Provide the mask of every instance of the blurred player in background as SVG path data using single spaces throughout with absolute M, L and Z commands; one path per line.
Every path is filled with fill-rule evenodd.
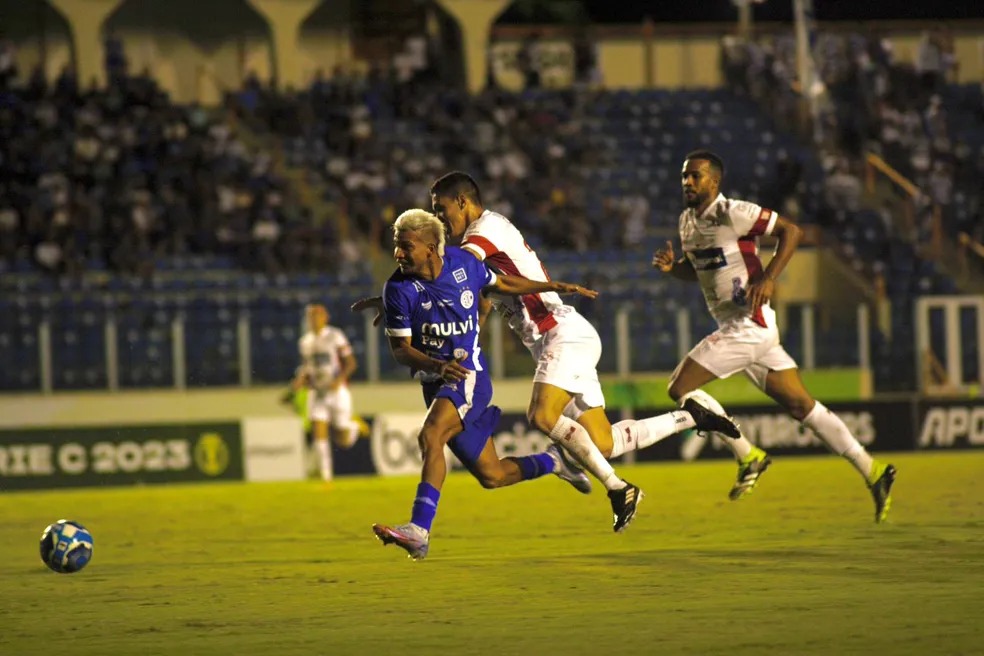
M 578 461 L 606 486 L 612 507 L 614 532 L 620 532 L 629 524 L 643 495 L 641 490 L 618 476 L 607 459 L 649 446 L 662 439 L 685 429 L 711 430 L 738 436 L 738 429 L 728 418 L 714 414 L 696 403 L 686 403 L 683 410 L 643 419 L 622 421 L 612 426 L 605 412 L 605 401 L 596 368 L 602 352 L 601 339 L 592 325 L 572 307 L 563 303 L 557 294 L 548 292 L 497 300 L 499 309 L 537 362 L 533 392 L 528 411 L 528 419 L 532 425 L 569 450 Z M 507 218 L 483 207 L 479 188 L 470 176 L 462 172 L 450 172 L 434 182 L 431 188 L 432 209 L 445 225 L 451 242 L 461 244 L 463 249 L 501 274 L 518 275 L 534 281 L 550 281 L 547 271 L 519 231 Z
M 329 438 L 342 448 L 350 448 L 364 430 L 363 425 L 353 415 L 351 392 L 348 387 L 348 380 L 357 368 L 357 361 L 347 338 L 341 330 L 329 324 L 330 315 L 326 307 L 320 304 L 311 304 L 306 307 L 307 332 L 298 340 L 301 363 L 291 384 L 291 391 L 295 392 L 303 388 L 307 390 L 307 416 L 311 424 L 314 445 L 318 455 L 321 475 L 325 481 L 333 479 L 332 447 Z
M 498 458 L 491 436 L 499 420 L 500 408 L 490 404 L 493 389 L 479 341 L 479 310 L 481 291 L 488 286 L 505 295 L 542 292 L 578 293 L 593 298 L 597 293 L 572 284 L 560 282 L 535 282 L 513 276 L 499 276 L 473 257 L 454 247 L 445 248 L 444 227 L 438 218 L 422 209 L 404 211 L 394 223 L 394 254 L 398 267 L 384 286 L 385 330 L 394 358 L 420 380 L 428 412 L 418 437 L 423 459 L 421 481 L 417 487 L 410 523 L 394 526 L 375 524 L 372 531 L 386 544 L 398 544 L 416 561 L 428 556 L 430 533 L 447 471 L 444 450 L 446 444 L 469 471 L 486 488 L 502 487 L 554 473 L 582 492 L 590 491 L 586 475 L 565 465 L 555 444 L 542 453 L 521 457 Z
M 770 306 L 776 280 L 791 259 L 803 231 L 774 212 L 753 203 L 726 198 L 719 190 L 725 169 L 722 159 L 708 150 L 690 152 L 684 162 L 681 177 L 686 210 L 680 215 L 679 228 L 684 257 L 675 259 L 671 241 L 653 256 L 654 267 L 679 279 L 698 282 L 719 329 L 698 343 L 674 371 L 668 394 L 681 405 L 693 400 L 724 416 L 721 403 L 699 388 L 712 381 L 741 371 L 835 452 L 849 461 L 864 478 L 874 500 L 876 522 L 884 521 L 891 505 L 890 491 L 896 475 L 894 466 L 872 459 L 839 417 L 810 395 L 803 385 L 796 363 L 781 346 L 774 312 Z M 738 476 L 729 496 L 736 500 L 752 489 L 771 462 L 767 454 L 744 438 L 726 441 L 738 461 Z M 775 235 L 778 239 L 775 255 L 764 270 L 758 255 L 758 236 Z

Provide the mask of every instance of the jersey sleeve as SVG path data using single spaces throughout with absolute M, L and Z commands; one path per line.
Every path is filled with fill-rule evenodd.
M 743 201 L 731 201 L 727 215 L 733 228 L 739 237 L 749 236 L 754 237 L 771 234 L 778 216 L 774 211 L 762 207 L 754 203 Z
M 383 293 L 385 322 L 384 331 L 387 336 L 398 337 L 408 337 L 412 336 L 411 321 L 411 308 L 413 307 L 406 288 L 387 282 L 384 287 Z
M 485 236 L 477 234 L 470 235 L 466 235 L 461 244 L 461 248 L 476 256 L 480 260 L 484 261 L 487 258 L 501 251 L 490 239 Z
M 485 288 L 496 284 L 498 278 L 495 272 L 483 261 L 476 261 L 471 266 L 475 279 L 479 281 L 479 291 Z

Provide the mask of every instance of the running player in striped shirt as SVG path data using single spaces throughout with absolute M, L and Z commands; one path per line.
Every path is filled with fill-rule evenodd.
M 720 403 L 700 388 L 711 381 L 742 372 L 835 452 L 850 462 L 863 477 L 874 500 L 876 523 L 886 519 L 891 503 L 890 493 L 896 474 L 894 466 L 873 459 L 839 417 L 810 395 L 802 382 L 796 363 L 780 344 L 775 314 L 770 305 L 776 279 L 793 255 L 801 237 L 802 229 L 770 210 L 749 202 L 727 198 L 719 191 L 725 168 L 722 159 L 711 151 L 701 150 L 690 153 L 684 162 L 681 177 L 685 209 L 679 218 L 679 228 L 684 257 L 675 259 L 672 244 L 654 254 L 653 267 L 678 279 L 698 282 L 718 329 L 696 345 L 674 371 L 668 394 L 681 405 L 692 400 L 724 416 L 724 410 Z M 736 500 L 752 489 L 771 462 L 767 454 L 743 437 L 727 441 L 738 461 L 738 476 L 729 496 Z M 758 255 L 758 238 L 763 235 L 776 235 L 778 243 L 774 257 L 764 269 Z
M 549 292 L 512 297 L 493 296 L 499 309 L 537 362 L 533 392 L 528 411 L 529 422 L 562 446 L 606 487 L 613 512 L 613 530 L 620 533 L 633 518 L 643 494 L 639 488 L 618 476 L 607 459 L 648 446 L 668 436 L 689 428 L 739 435 L 738 429 L 727 417 L 713 413 L 696 402 L 687 402 L 682 410 L 639 420 L 625 420 L 612 425 L 605 414 L 605 401 L 596 370 L 602 348 L 600 337 L 594 327 L 572 307 L 563 303 L 557 294 Z M 483 207 L 479 188 L 473 179 L 464 172 L 450 172 L 434 182 L 431 188 L 432 209 L 445 224 L 451 244 L 460 242 L 462 248 L 498 272 L 538 281 L 550 281 L 546 269 L 515 226 L 504 216 Z

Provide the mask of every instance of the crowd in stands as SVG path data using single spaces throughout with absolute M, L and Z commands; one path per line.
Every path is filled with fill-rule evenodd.
M 511 217 L 540 246 L 579 251 L 638 247 L 655 213 L 652 194 L 631 183 L 602 193 L 592 185 L 592 172 L 612 164 L 613 153 L 588 130 L 599 92 L 589 83 L 564 91 L 547 91 L 505 92 L 492 85 L 475 97 L 443 84 L 426 58 L 409 68 L 378 64 L 364 73 L 344 68 L 319 74 L 306 89 L 276 91 L 251 75 L 219 111 L 173 104 L 148 73 L 131 74 L 119 41 L 106 41 L 107 86 L 82 88 L 68 69 L 49 85 L 39 70 L 18 86 L 16 54 L 8 43 L 0 44 L 0 264 L 8 270 L 29 267 L 68 274 L 103 268 L 146 276 L 160 257 L 193 254 L 223 254 L 243 268 L 271 273 L 305 270 L 329 271 L 361 257 L 347 233 L 388 249 L 391 223 L 404 208 L 429 205 L 429 183 L 448 169 L 467 170 L 482 179 L 485 204 Z M 980 178 L 984 175 L 984 145 L 954 140 L 949 126 L 946 81 L 953 64 L 946 34 L 939 31 L 925 35 L 915 66 L 895 62 L 889 42 L 875 35 L 820 34 L 815 45 L 820 77 L 824 167 L 822 213 L 801 217 L 804 198 L 803 161 L 784 151 L 777 155 L 770 183 L 758 191 L 758 200 L 792 217 L 840 223 L 862 206 L 862 154 L 875 152 L 925 192 L 909 234 L 894 207 L 882 208 L 886 225 L 917 243 L 925 238 L 929 209 L 938 205 L 958 227 L 979 239 L 982 235 Z M 791 33 L 748 42 L 730 41 L 723 50 L 723 68 L 729 87 L 769 108 L 779 124 L 794 127 L 799 119 L 795 50 Z M 285 165 L 315 170 L 320 196 L 315 203 L 301 202 L 295 188 L 280 177 L 280 151 Z M 283 148 L 247 148 L 238 128 L 277 138 Z M 584 56 L 583 78 L 591 78 L 592 58 Z M 948 212 L 955 198 L 963 203 L 961 212 Z
M 925 37 L 915 66 L 896 62 L 888 41 L 875 35 L 819 34 L 817 41 L 821 147 L 791 137 L 801 120 L 793 38 L 790 33 L 749 42 L 727 41 L 722 64 L 729 89 L 601 91 L 593 54 L 582 38 L 576 82 L 571 89 L 551 90 L 527 66 L 524 92 L 509 92 L 492 84 L 475 96 L 449 85 L 418 50 L 364 72 L 346 66 L 317 76 L 306 88 L 278 90 L 250 75 L 220 108 L 175 105 L 147 72 L 131 73 L 121 44 L 110 36 L 106 44 L 107 86 L 82 86 L 68 69 L 51 82 L 38 70 L 22 79 L 13 47 L 0 39 L 0 272 L 41 270 L 64 279 L 98 269 L 147 278 L 168 259 L 210 256 L 262 274 L 319 273 L 311 287 L 323 287 L 324 275 L 361 269 L 366 259 L 357 241 L 389 251 L 392 221 L 406 208 L 430 206 L 429 185 L 452 168 L 468 171 L 480 180 L 485 205 L 512 218 L 536 249 L 549 249 L 548 260 L 577 277 L 586 268 L 607 293 L 587 310 L 611 313 L 617 304 L 635 303 L 645 321 L 633 338 L 652 359 L 639 366 L 670 367 L 658 358 L 674 351 L 669 323 L 654 331 L 650 312 L 671 323 L 678 307 L 696 307 L 695 329 L 705 330 L 698 297 L 683 298 L 643 267 L 653 239 L 673 238 L 679 205 L 679 157 L 696 146 L 721 150 L 732 164 L 727 191 L 776 209 L 791 219 L 822 224 L 857 259 L 902 271 L 887 291 L 897 309 L 895 341 L 876 342 L 880 379 L 913 386 L 895 361 L 910 361 L 912 292 L 954 292 L 933 285 L 937 274 L 914 257 L 912 245 L 927 240 L 928 217 L 940 207 L 948 226 L 984 243 L 984 103 L 980 89 L 958 89 L 946 83 L 953 64 L 944 32 Z M 865 187 L 863 157 L 874 152 L 922 190 L 909 224 L 891 203 L 873 209 Z M 258 296 L 251 308 L 260 340 L 276 341 L 285 354 L 295 347 L 291 299 Z M 229 295 L 214 301 L 227 348 L 236 339 Z M 856 332 L 849 330 L 839 350 L 837 364 L 854 363 Z M 332 286 L 340 305 L 359 290 Z M 598 322 L 608 344 L 612 338 L 610 322 Z M 268 351 L 269 362 L 280 363 L 282 351 Z
M 483 180 L 484 203 L 509 216 L 547 245 L 584 251 L 597 242 L 606 217 L 588 215 L 584 198 L 586 172 L 598 158 L 598 152 L 588 147 L 582 128 L 582 93 L 516 94 L 489 88 L 476 96 L 448 87 L 423 72 L 404 79 L 392 68 L 373 67 L 365 76 L 338 69 L 330 76 L 319 74 L 309 89 L 284 93 L 271 92 L 254 79 L 228 100 L 245 122 L 262 131 L 271 131 L 283 137 L 289 162 L 319 171 L 327 190 L 325 199 L 342 219 L 386 249 L 392 237 L 386 228 L 405 207 L 429 207 L 429 185 L 435 178 L 452 169 L 467 170 Z
M 923 33 L 912 63 L 897 60 L 890 41 L 877 33 L 817 33 L 813 49 L 819 79 L 808 86 L 816 102 L 819 130 L 803 136 L 815 142 L 824 167 L 823 200 L 817 219 L 858 270 L 870 275 L 880 299 L 890 301 L 891 335 L 875 335 L 876 377 L 880 389 L 910 389 L 914 386 L 913 353 L 913 299 L 916 294 L 957 292 L 953 279 L 941 272 L 945 237 L 966 247 L 984 241 L 984 121 L 984 85 L 953 85 L 956 64 L 952 40 L 943 28 Z M 781 124 L 800 132 L 806 110 L 801 102 L 794 35 L 786 32 L 748 41 L 727 38 L 723 52 L 723 68 L 728 86 L 738 94 L 752 97 Z M 897 172 L 888 188 L 904 190 L 900 193 L 867 193 L 870 155 L 877 156 Z M 968 347 L 965 365 L 976 357 L 975 347 Z
M 290 188 L 275 174 L 271 154 L 247 148 L 230 124 L 200 106 L 175 106 L 147 72 L 129 75 L 121 52 L 109 41 L 106 60 L 108 84 L 103 88 L 82 88 L 68 68 L 50 85 L 38 69 L 23 86 L 13 84 L 13 75 L 0 75 L 0 242 L 0 265 L 9 270 L 39 268 L 50 273 L 75 275 L 87 270 L 108 269 L 128 274 L 149 275 L 161 257 L 201 254 L 226 256 L 243 269 L 277 273 L 293 269 L 331 270 L 337 262 L 335 225 L 325 217 L 317 220 L 293 199 Z
M 602 214 L 588 215 L 584 198 L 586 174 L 599 154 L 582 139 L 582 94 L 523 96 L 491 88 L 476 98 L 442 84 L 430 71 L 375 67 L 366 74 L 339 68 L 329 75 L 319 75 L 306 90 L 275 91 L 251 76 L 227 102 L 247 129 L 277 135 L 284 140 L 287 164 L 308 166 L 320 172 L 326 191 L 321 203 L 301 204 L 294 189 L 277 175 L 275 151 L 249 148 L 224 112 L 174 104 L 147 73 L 131 75 L 120 42 L 110 36 L 105 43 L 106 86 L 82 88 L 68 68 L 50 85 L 39 69 L 24 84 L 17 84 L 16 54 L 6 41 L 0 51 L 0 266 L 6 270 L 40 269 L 56 274 L 76 274 L 97 268 L 147 276 L 162 257 L 201 254 L 227 255 L 243 268 L 273 273 L 295 270 L 329 270 L 360 257 L 352 242 L 340 238 L 337 227 L 347 221 L 354 233 L 388 249 L 390 224 L 404 208 L 429 205 L 429 182 L 450 169 L 464 169 L 484 179 L 485 200 L 550 246 L 586 250 L 599 242 L 612 218 L 633 225 L 644 219 L 630 201 L 611 200 Z
M 858 210 L 862 196 L 863 157 L 869 152 L 880 157 L 921 191 L 922 197 L 915 200 L 915 220 L 910 224 L 898 224 L 905 213 L 891 205 L 881 209 L 888 226 L 911 243 L 925 243 L 930 237 L 934 205 L 940 208 L 948 232 L 967 231 L 984 238 L 984 195 L 978 182 L 984 175 L 984 140 L 953 133 L 950 111 L 967 112 L 984 126 L 984 108 L 978 91 L 976 104 L 955 102 L 948 85 L 956 66 L 952 37 L 942 28 L 923 33 L 913 63 L 897 61 L 891 42 L 880 34 L 818 33 L 813 51 L 819 82 L 811 86 L 819 107 L 822 150 L 825 159 L 827 220 Z M 753 96 L 791 130 L 801 123 L 801 113 L 795 37 L 787 32 L 752 41 L 727 40 L 723 52 L 723 69 L 729 86 L 737 92 Z M 955 201 L 962 206 L 954 211 Z

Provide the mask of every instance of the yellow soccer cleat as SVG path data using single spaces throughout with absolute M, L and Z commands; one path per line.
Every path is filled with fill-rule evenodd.
M 875 504 L 875 523 L 883 523 L 887 517 L 891 504 L 891 497 L 890 493 L 896 477 L 897 472 L 893 465 L 874 461 L 872 467 L 871 473 L 868 478 L 867 484 Z
M 757 447 L 752 447 L 752 451 L 739 461 L 737 479 L 729 493 L 729 498 L 736 501 L 753 490 L 757 484 L 760 476 L 764 473 L 771 463 L 771 459 L 765 451 Z

